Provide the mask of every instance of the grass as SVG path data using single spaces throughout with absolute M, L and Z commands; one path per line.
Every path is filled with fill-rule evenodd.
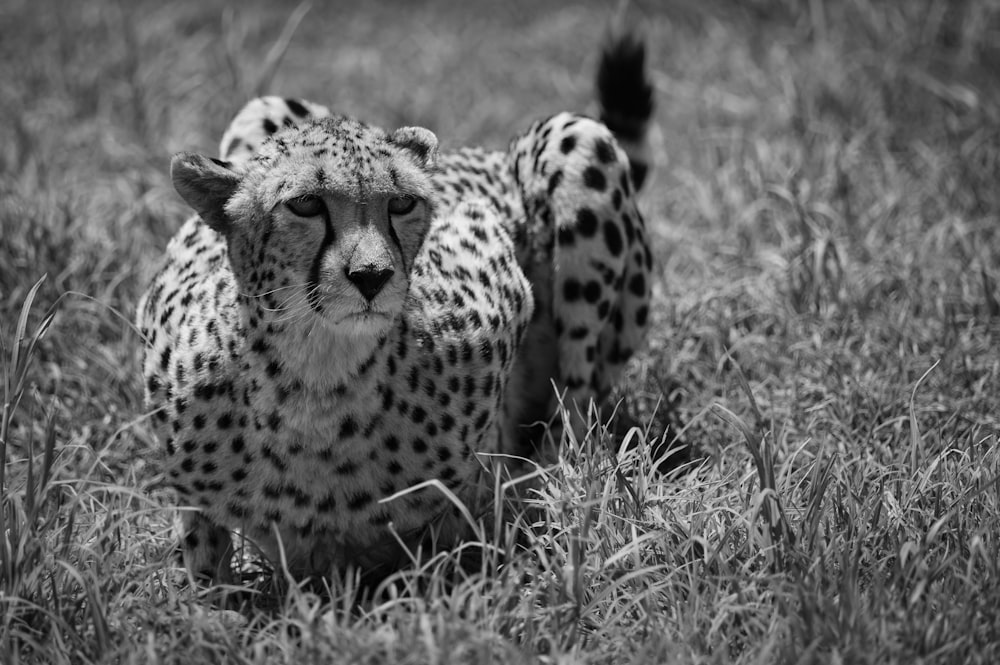
M 220 611 L 188 584 L 173 555 L 171 498 L 158 469 L 160 453 L 143 413 L 133 310 L 167 240 L 188 213 L 167 181 L 168 155 L 183 148 L 211 152 L 233 111 L 260 89 L 313 99 L 381 125 L 425 124 L 450 147 L 472 142 L 500 147 L 535 116 L 589 105 L 596 43 L 612 10 L 600 3 L 508 2 L 470 7 L 437 0 L 367 4 L 364 11 L 316 3 L 279 54 L 291 7 L 264 4 L 12 1 L 0 5 L 0 350 L 4 395 L 0 435 L 0 663 L 337 662 L 382 663 L 623 663 L 996 662 L 1000 656 L 1000 422 L 998 182 L 1000 175 L 1000 90 L 995 82 L 1000 7 L 993 1 L 878 3 L 869 0 L 635 3 L 649 39 L 658 97 L 658 164 L 643 200 L 660 268 L 649 346 L 633 364 L 623 392 L 637 413 L 662 424 L 656 405 L 672 398 L 704 463 L 680 478 L 659 478 L 632 430 L 615 459 L 606 432 L 564 442 L 560 461 L 542 471 L 528 517 L 464 553 L 481 564 L 456 574 L 450 554 L 428 560 L 364 599 L 351 578 L 333 580 L 327 599 L 294 586 L 242 612 Z

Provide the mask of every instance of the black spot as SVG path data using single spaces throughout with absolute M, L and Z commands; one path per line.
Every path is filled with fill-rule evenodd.
M 162 352 L 160 358 L 160 365 L 161 371 L 167 371 L 171 358 L 171 351 L 170 347 L 166 347 Z
M 401 464 L 396 460 L 391 460 L 387 466 L 387 470 L 393 475 L 397 475 L 402 472 L 403 468 Z
M 623 252 L 623 242 L 621 234 L 616 224 L 610 220 L 604 223 L 604 234 L 605 242 L 611 254 L 617 257 Z
M 615 152 L 611 144 L 607 140 L 601 139 L 595 142 L 595 153 L 599 161 L 604 164 L 610 164 L 615 158 Z
M 268 418 L 268 427 L 273 431 L 279 431 L 281 424 L 281 417 L 277 411 L 272 411 Z
M 643 327 L 645 326 L 647 321 L 648 315 L 648 307 L 642 305 L 636 312 L 636 322 L 638 326 Z
M 234 517 L 238 519 L 245 519 L 249 515 L 249 511 L 245 505 L 239 504 L 231 501 L 226 504 L 228 512 Z
M 242 452 L 245 446 L 245 441 L 243 437 L 238 435 L 232 439 L 230 443 L 231 449 L 233 453 L 238 453 Z
M 583 181 L 586 186 L 597 191 L 604 191 L 607 185 L 607 181 L 605 175 L 599 168 L 592 166 L 585 168 L 583 175 Z
M 581 208 L 577 213 L 577 227 L 580 233 L 586 237 L 593 237 L 597 231 L 598 225 L 598 219 L 594 212 L 588 208 Z
M 632 162 L 630 165 L 631 180 L 637 190 L 641 188 L 646 178 L 648 171 L 648 167 L 646 164 L 638 162 Z
M 242 140 L 238 137 L 233 137 L 222 152 L 222 156 L 228 156 L 236 149 L 242 144 Z
M 354 495 L 348 502 L 348 508 L 353 511 L 357 511 L 360 510 L 368 504 L 372 502 L 372 495 L 366 492 L 362 492 Z
M 445 413 L 441 418 L 440 425 L 442 431 L 447 432 L 451 431 L 455 425 L 455 421 L 454 417 L 449 414 Z
M 552 196 L 554 192 L 561 182 L 563 176 L 563 172 L 561 170 L 557 170 L 550 176 L 547 189 L 548 196 Z
M 586 301 L 593 304 L 600 300 L 602 292 L 601 284 L 595 280 L 591 280 L 583 287 L 583 295 Z
M 569 246 L 573 244 L 575 240 L 575 237 L 572 229 L 568 227 L 560 227 L 558 230 L 558 242 L 560 246 Z
M 289 109 L 296 115 L 300 117 L 305 117 L 310 114 L 307 108 L 297 101 L 293 99 L 285 99 L 285 102 Z
M 229 413 L 223 413 L 217 420 L 217 427 L 220 429 L 227 429 L 231 426 L 232 422 L 232 415 Z
M 266 133 L 270 135 L 277 131 L 278 127 L 273 121 L 266 117 L 263 122 L 263 128 Z
M 196 399 L 206 401 L 212 399 L 216 391 L 216 387 L 212 384 L 199 384 L 195 386 L 193 393 Z
M 204 414 L 197 414 L 193 419 L 192 423 L 195 429 L 203 429 L 206 423 L 206 418 Z
M 563 293 L 564 299 L 568 302 L 574 302 L 580 298 L 581 288 L 580 282 L 573 278 L 569 278 L 564 281 L 563 288 Z
M 231 476 L 234 481 L 239 482 L 243 481 L 247 476 L 247 471 L 241 467 L 236 469 L 232 472 Z
M 428 448 L 427 442 L 421 438 L 415 438 L 412 443 L 413 451 L 419 454 L 422 454 L 426 452 Z
M 571 134 L 563 138 L 560 144 L 560 151 L 564 154 L 568 154 L 573 151 L 576 145 L 576 137 Z
M 425 420 L 426 416 L 426 412 L 422 407 L 416 406 L 413 410 L 411 414 L 411 420 L 415 423 L 421 423 Z
M 493 358 L 493 347 L 489 340 L 484 340 L 481 345 L 480 354 L 484 362 L 491 363 Z
M 343 439 L 354 435 L 358 431 L 358 426 L 356 422 L 352 417 L 348 416 L 341 423 L 339 436 Z
M 449 466 L 442 469 L 438 476 L 450 487 L 454 487 L 460 484 L 461 481 L 455 478 L 456 472 L 454 468 Z
M 388 450 L 394 452 L 398 450 L 400 445 L 399 441 L 397 437 L 393 435 L 389 435 L 385 440 L 383 444 Z
M 635 274 L 629 281 L 628 287 L 630 292 L 637 296 L 641 297 L 645 295 L 646 289 L 645 280 L 642 274 Z

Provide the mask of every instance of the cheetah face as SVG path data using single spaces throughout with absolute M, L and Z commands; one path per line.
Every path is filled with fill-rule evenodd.
M 391 327 L 404 306 L 414 260 L 426 235 L 433 212 L 431 172 L 438 142 L 431 131 L 406 127 L 390 134 L 348 119 L 336 118 L 290 128 L 273 136 L 239 174 L 225 164 L 193 154 L 178 154 L 171 163 L 174 186 L 211 227 L 226 236 L 232 268 L 251 319 L 273 327 L 303 325 L 349 336 L 379 334 Z

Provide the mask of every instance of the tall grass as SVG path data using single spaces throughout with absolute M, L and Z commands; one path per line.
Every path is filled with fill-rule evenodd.
M 174 551 L 171 505 L 141 401 L 136 333 L 127 322 L 167 240 L 187 213 L 166 180 L 167 158 L 179 148 L 210 152 L 232 113 L 264 85 L 277 94 L 302 95 L 385 125 L 426 124 L 449 146 L 473 142 L 499 147 L 537 115 L 589 104 L 595 47 L 611 11 L 599 3 L 511 2 L 467 7 L 442 0 L 347 7 L 246 4 L 11 1 L 0 10 L 0 367 L 4 390 L 0 446 L 0 663 L 194 662 L 543 663 L 995 662 L 1000 656 L 1000 492 L 997 237 L 1000 99 L 996 83 L 998 10 L 991 1 L 879 3 L 867 0 L 635 3 L 650 45 L 658 96 L 660 141 L 644 204 L 660 267 L 650 344 L 632 366 L 622 394 L 650 428 L 613 435 L 600 426 L 581 441 L 564 434 L 558 458 L 526 486 L 497 488 L 513 519 L 459 550 L 428 556 L 373 589 L 346 574 L 321 593 L 275 576 L 247 581 L 244 605 L 224 611 L 207 591 L 189 586 Z M 657 474 L 654 441 L 670 422 L 699 453 L 684 474 Z

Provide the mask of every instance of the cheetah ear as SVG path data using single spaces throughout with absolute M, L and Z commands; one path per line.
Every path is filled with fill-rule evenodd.
M 225 212 L 225 205 L 234 193 L 239 183 L 239 176 L 228 168 L 228 163 L 206 157 L 198 154 L 182 152 L 175 155 L 171 162 L 171 176 L 175 189 L 181 196 L 202 218 L 208 225 L 219 233 L 226 234 L 233 223 Z
M 436 163 L 438 148 L 438 140 L 432 131 L 419 127 L 402 127 L 391 133 L 387 139 L 390 143 L 410 151 L 417 157 L 419 164 L 425 168 L 433 168 Z

